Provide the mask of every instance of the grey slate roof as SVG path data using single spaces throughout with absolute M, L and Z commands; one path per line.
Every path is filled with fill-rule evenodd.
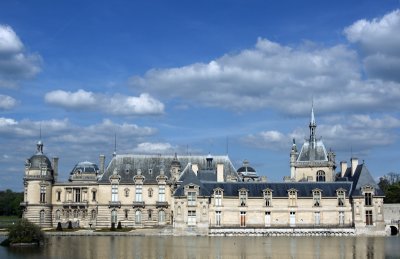
M 352 196 L 362 196 L 362 192 L 361 191 L 362 187 L 367 186 L 367 185 L 373 187 L 375 190 L 375 195 L 380 196 L 384 196 L 384 193 L 380 188 L 371 175 L 365 164 L 359 164 L 356 168 L 356 169 L 353 176 L 351 176 L 351 167 L 347 168 L 344 177 L 347 177 L 351 182 L 352 180 L 355 184 L 353 186 L 352 192 Z
M 226 183 L 228 182 L 221 183 L 213 182 L 215 183 L 206 182 L 202 182 L 202 186 L 200 186 L 200 196 L 211 196 L 214 189 L 219 188 L 224 189 L 224 196 L 230 196 L 234 197 L 239 195 L 239 190 L 243 188 L 248 190 L 248 197 L 263 197 L 263 190 L 270 189 L 273 191 L 273 197 L 288 197 L 288 190 L 296 188 L 298 197 L 312 197 L 312 190 L 317 189 L 321 189 L 323 197 L 337 197 L 336 191 L 341 188 L 346 190 L 346 195 L 348 195 L 352 187 L 352 182 L 333 182 L 329 183 L 327 182 L 287 183 L 276 183 L 254 182 L 240 182 L 236 183 L 234 182 Z M 183 189 L 185 184 L 182 184 L 177 190 L 174 195 L 177 196 L 183 196 L 184 194 Z
M 320 140 L 319 140 L 315 142 L 315 146 L 311 145 L 309 141 L 307 139 L 303 145 L 297 160 L 298 162 L 319 161 L 328 161 L 327 153 L 324 145 L 322 141 Z
M 109 178 L 115 170 L 121 177 L 120 183 L 133 183 L 133 178 L 137 173 L 140 168 L 142 174 L 145 178 L 145 183 L 156 183 L 156 178 L 160 173 L 161 168 L 164 168 L 164 174 L 171 180 L 171 164 L 176 164 L 175 156 L 141 155 L 126 154 L 124 155 L 117 155 L 112 158 L 104 173 L 99 180 L 100 183 L 109 183 Z M 216 165 L 220 163 L 224 165 L 224 177 L 231 175 L 237 176 L 236 171 L 231 162 L 228 156 L 214 156 L 212 162 L 213 170 L 207 170 L 206 157 L 208 156 L 177 156 L 177 158 L 180 163 L 182 172 L 181 171 L 181 176 L 188 170 L 190 169 L 190 164 L 197 164 L 199 169 L 199 176 L 205 180 L 216 180 L 216 175 L 215 171 Z

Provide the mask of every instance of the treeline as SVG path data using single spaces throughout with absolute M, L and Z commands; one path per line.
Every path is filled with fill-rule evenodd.
M 0 216 L 16 216 L 21 217 L 22 215 L 22 211 L 20 207 L 20 204 L 23 200 L 23 193 L 21 192 L 14 192 L 8 189 L 4 191 L 0 191 Z
M 378 185 L 385 194 L 385 197 L 384 202 L 387 203 L 400 203 L 400 174 L 391 172 L 386 175 L 382 177 L 380 177 Z

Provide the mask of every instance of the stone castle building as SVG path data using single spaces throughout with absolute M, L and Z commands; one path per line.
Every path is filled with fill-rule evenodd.
M 78 163 L 71 171 L 68 182 L 58 182 L 58 158 L 49 159 L 43 152 L 43 144 L 40 140 L 37 145 L 37 152 L 25 163 L 23 216 L 33 222 L 43 227 L 55 227 L 60 223 L 64 226 L 70 225 L 83 228 L 110 228 L 111 225 L 138 228 L 161 226 L 172 229 L 172 233 L 178 235 L 192 233 L 208 235 L 263 235 L 291 233 L 320 233 L 324 232 L 344 234 L 384 234 L 383 201 L 384 195 L 364 164 L 360 164 L 356 158 L 352 158 L 349 167 L 345 161 L 340 163 L 340 171 L 336 172 L 335 153 L 326 150 L 322 140 L 317 138 L 315 117 L 312 109 L 310 125 L 310 135 L 301 148 L 299 153 L 294 140 L 290 155 L 290 176 L 285 177 L 283 182 L 270 183 L 245 161 L 239 169 L 235 169 L 228 156 L 160 156 L 128 154 L 122 155 L 114 154 L 106 167 L 104 155 L 100 155 L 99 165 L 86 161 Z

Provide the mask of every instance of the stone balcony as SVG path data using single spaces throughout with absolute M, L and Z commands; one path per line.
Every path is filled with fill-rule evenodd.
M 145 202 L 143 201 L 134 201 L 132 205 L 134 209 L 135 208 L 139 208 L 137 207 L 144 208 L 145 206 Z
M 120 208 L 121 206 L 121 202 L 119 201 L 109 201 L 109 208 Z
M 86 201 L 75 202 L 73 201 L 62 202 L 63 207 L 76 208 L 83 208 L 88 206 L 88 202 Z
M 164 201 L 157 201 L 156 203 L 156 207 L 159 208 L 168 208 L 168 202 Z

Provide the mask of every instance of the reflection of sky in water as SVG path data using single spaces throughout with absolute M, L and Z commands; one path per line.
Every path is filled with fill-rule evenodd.
M 186 258 L 263 258 L 398 258 L 400 251 L 400 237 L 278 237 L 198 237 L 194 236 L 186 237 L 177 237 L 167 236 L 163 237 L 125 236 L 84 236 L 80 237 L 50 237 L 46 246 L 39 248 L 15 248 L 11 249 L 0 247 L 0 258 L 75 258 Z

